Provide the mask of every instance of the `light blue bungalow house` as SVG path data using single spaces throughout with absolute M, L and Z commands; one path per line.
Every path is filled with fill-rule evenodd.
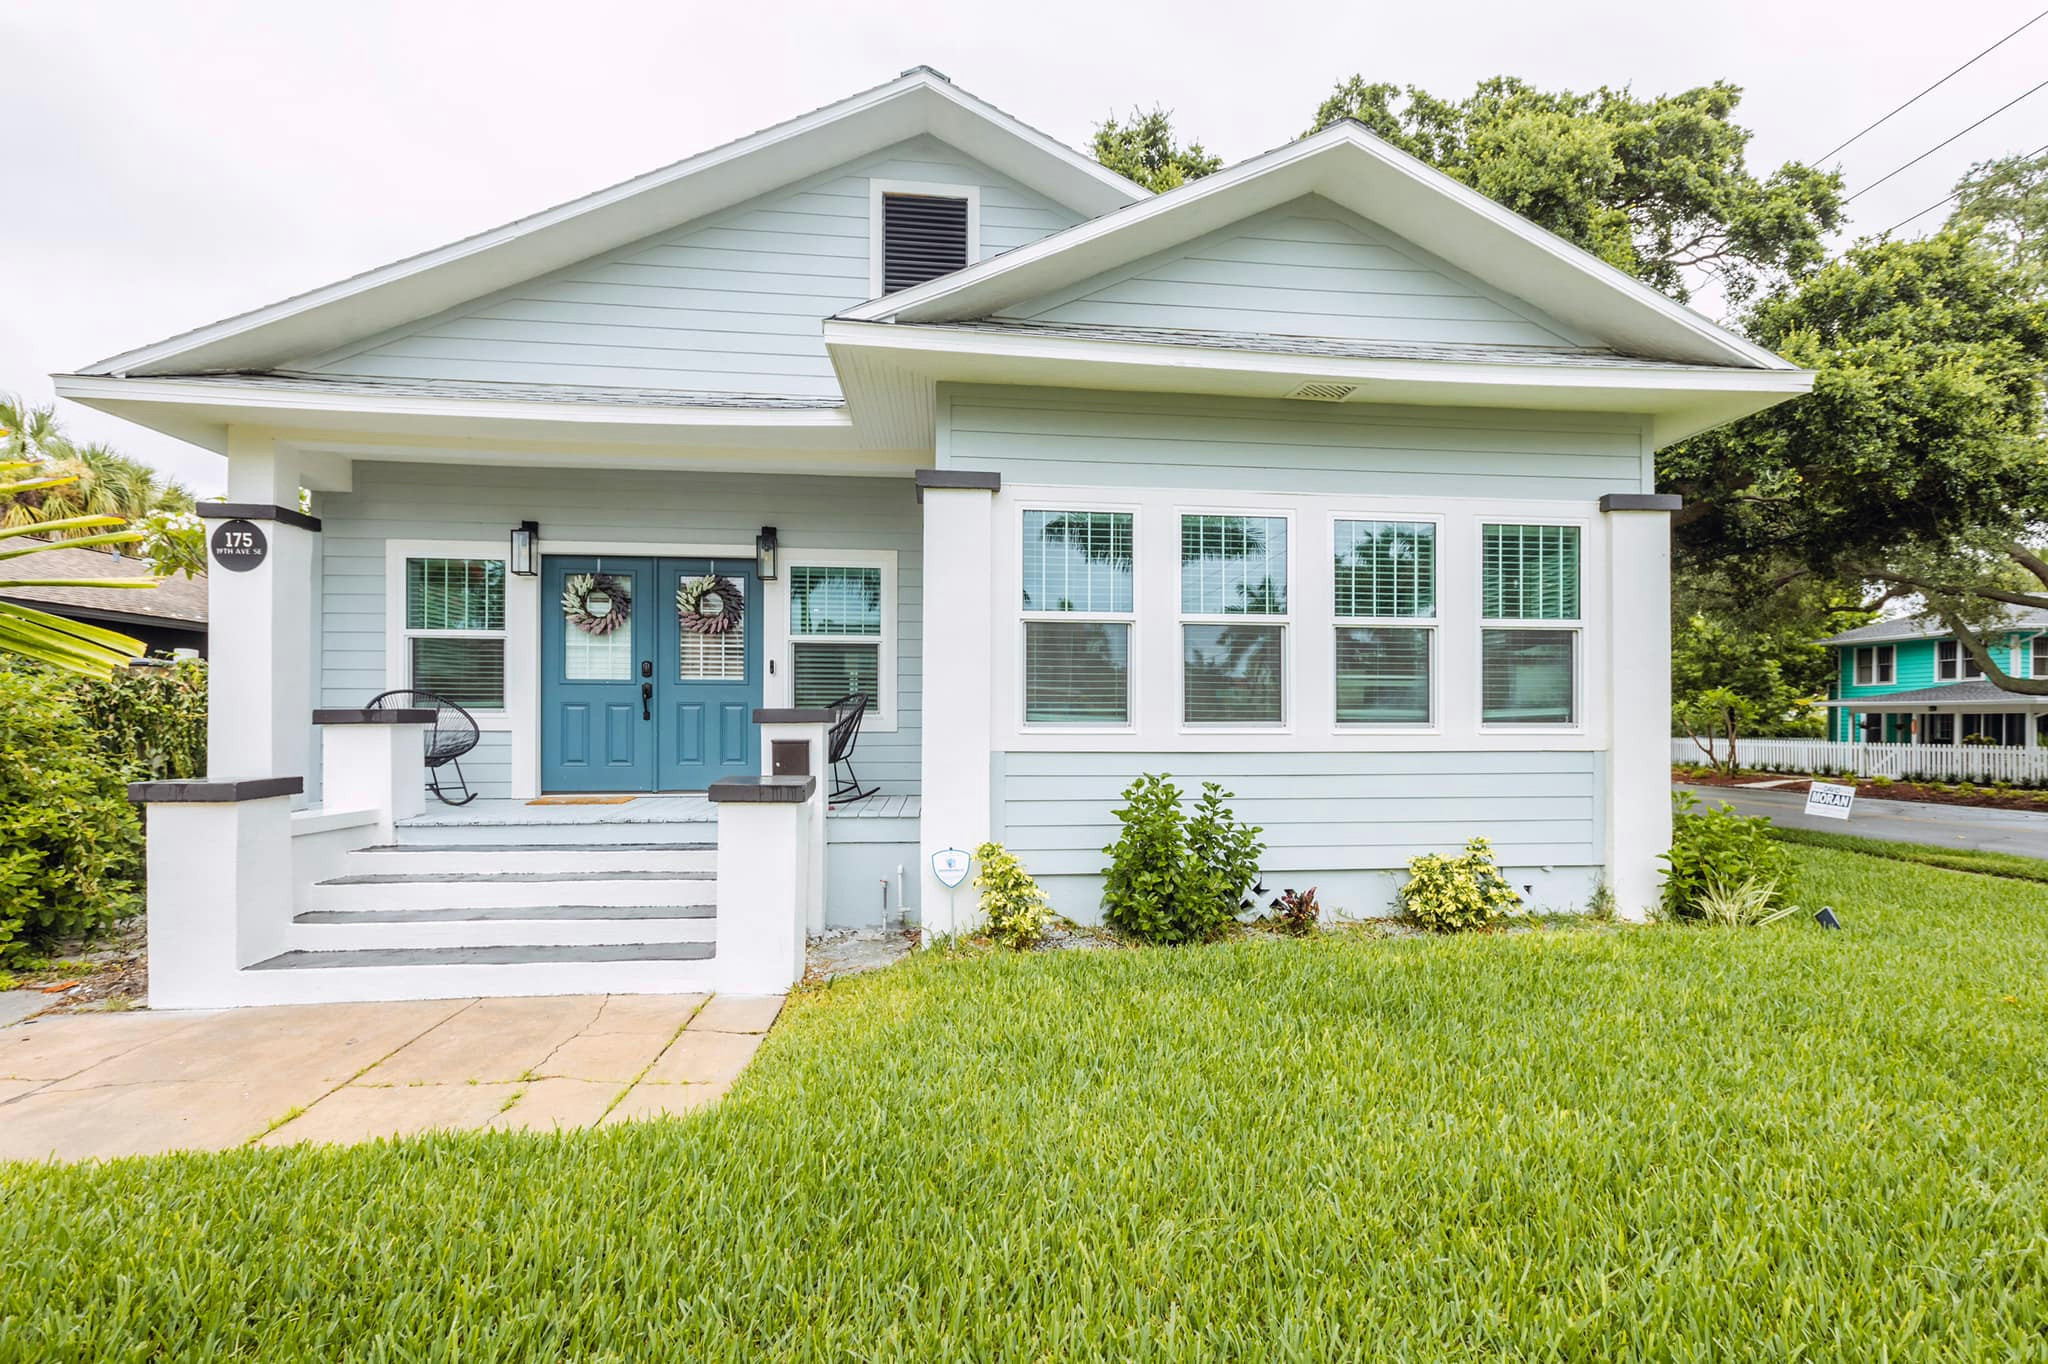
M 2033 747 L 2048 743 L 2048 698 L 2025 696 L 2001 689 L 1986 677 L 1956 639 L 1935 620 L 1914 617 L 1875 622 L 1820 641 L 1835 651 L 1835 676 L 1828 693 L 1829 739 L 1838 742 L 1941 744 L 1970 743 Z M 2014 608 L 2009 629 L 1989 636 L 1987 646 L 1997 664 L 2014 677 L 2048 678 L 2048 610 Z
M 211 580 L 214 684 L 208 781 L 149 785 L 151 998 L 160 1006 L 598 990 L 778 990 L 800 971 L 806 932 L 906 914 L 943 933 L 976 921 L 965 855 L 990 838 L 1013 849 L 1066 915 L 1094 919 L 1118 793 L 1140 772 L 1222 783 L 1265 834 L 1267 883 L 1309 886 L 1343 914 L 1385 913 L 1410 857 L 1485 836 L 1536 904 L 1581 905 L 1604 882 L 1631 916 L 1653 904 L 1668 838 L 1668 516 L 1677 501 L 1654 490 L 1659 447 L 1806 392 L 1812 377 L 1346 123 L 1156 197 L 922 67 L 807 115 L 461 242 L 56 377 L 62 395 L 223 453 L 229 473 Z

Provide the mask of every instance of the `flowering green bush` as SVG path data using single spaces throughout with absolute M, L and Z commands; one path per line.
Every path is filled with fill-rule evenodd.
M 1041 938 L 1051 914 L 1045 895 L 1032 877 L 1002 844 L 992 841 L 981 844 L 974 854 L 979 867 L 974 884 L 982 893 L 981 904 L 990 936 L 1003 945 L 1019 949 L 1033 945 Z
M 1409 862 L 1410 879 L 1398 894 L 1402 909 L 1419 924 L 1431 932 L 1455 932 L 1489 927 L 1521 908 L 1521 899 L 1496 864 L 1486 839 L 1474 836 L 1458 858 L 1428 853 Z

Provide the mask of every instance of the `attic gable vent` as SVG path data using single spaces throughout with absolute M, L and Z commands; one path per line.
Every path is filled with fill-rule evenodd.
M 882 292 L 894 293 L 963 268 L 969 263 L 969 203 L 963 198 L 885 192 L 882 197 L 883 252 L 882 267 Z
M 1303 384 L 1289 394 L 1290 398 L 1332 402 L 1343 401 L 1357 391 L 1358 385 L 1319 381 L 1311 381 Z

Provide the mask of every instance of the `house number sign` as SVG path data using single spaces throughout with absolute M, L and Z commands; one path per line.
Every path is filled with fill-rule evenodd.
M 259 526 L 248 520 L 236 519 L 222 522 L 214 531 L 210 539 L 210 548 L 214 562 L 224 569 L 234 572 L 248 572 L 265 561 L 268 550 L 267 538 Z

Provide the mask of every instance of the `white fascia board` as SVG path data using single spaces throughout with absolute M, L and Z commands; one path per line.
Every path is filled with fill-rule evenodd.
M 1213 231 L 1305 194 L 1318 194 L 1430 250 L 1485 282 L 1601 336 L 1618 350 L 1702 364 L 1789 371 L 1796 367 L 1351 124 L 1343 124 L 1100 219 L 1081 224 L 978 265 L 846 311 L 848 321 L 955 321 L 986 316 Z
M 489 432 L 504 438 L 536 439 L 571 431 L 586 439 L 663 440 L 685 445 L 732 442 L 849 445 L 853 420 L 846 409 L 640 408 L 609 404 L 296 392 L 264 387 L 182 382 L 175 378 L 114 378 L 92 375 L 54 375 L 57 395 L 225 454 L 229 426 L 284 428 L 309 432 L 474 435 Z
M 264 369 L 334 348 L 614 249 L 822 172 L 899 141 L 929 132 L 1080 213 L 1101 213 L 1149 196 L 1147 191 L 919 67 L 890 83 L 617 185 L 442 247 L 92 364 L 83 373 L 113 375 Z
M 1348 402 L 1630 412 L 1652 419 L 1652 440 L 1659 446 L 1801 395 L 1812 388 L 1813 372 L 1795 369 L 1542 367 L 1491 363 L 1298 355 L 1030 336 L 832 320 L 823 334 L 863 427 L 877 424 L 867 411 L 901 410 L 906 404 L 881 402 L 874 376 L 895 375 L 897 386 L 965 382 L 1139 391 L 1188 392 L 1270 399 L 1283 398 L 1303 381 L 1322 380 L 1358 385 Z M 867 430 L 866 437 L 892 443 L 898 432 Z

